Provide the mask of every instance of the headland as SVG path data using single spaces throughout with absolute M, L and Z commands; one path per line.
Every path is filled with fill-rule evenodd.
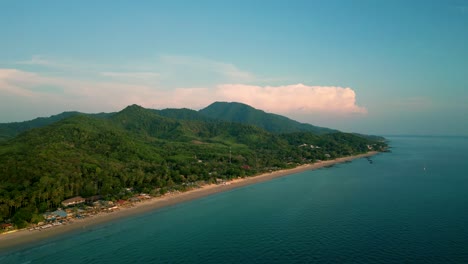
M 107 213 L 100 213 L 93 216 L 81 219 L 76 219 L 65 225 L 60 225 L 45 229 L 37 230 L 24 229 L 9 233 L 0 234 L 0 250 L 4 250 L 40 241 L 48 238 L 57 236 L 69 232 L 83 230 L 93 226 L 147 212 L 214 194 L 257 183 L 268 181 L 277 178 L 310 170 L 314 170 L 357 159 L 372 156 L 380 152 L 372 151 L 367 153 L 358 155 L 339 158 L 332 160 L 321 161 L 311 164 L 306 164 L 290 169 L 280 170 L 262 174 L 256 176 L 236 179 L 218 184 L 208 184 L 185 192 L 171 193 L 133 204 L 129 207 L 122 207 L 117 210 Z

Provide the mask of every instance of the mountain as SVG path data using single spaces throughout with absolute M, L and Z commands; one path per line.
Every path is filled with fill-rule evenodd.
M 212 119 L 208 117 L 197 111 L 185 108 L 180 109 L 176 109 L 170 108 L 171 109 L 154 110 L 156 113 L 162 116 L 175 119 L 183 120 L 196 121 L 194 120 L 203 121 L 208 121 Z
M 49 119 L 36 119 L 25 124 L 30 125 L 22 132 L 7 140 L 0 142 L 0 221 L 10 221 L 19 227 L 38 219 L 34 215 L 57 208 L 62 200 L 78 195 L 85 197 L 100 195 L 111 200 L 126 198 L 134 194 L 126 192 L 127 187 L 136 191 L 158 195 L 170 190 L 182 190 L 200 182 L 214 182 L 218 179 L 228 179 L 249 176 L 271 170 L 293 167 L 304 163 L 367 152 L 370 146 L 377 151 L 386 148 L 386 143 L 343 132 L 320 134 L 305 131 L 277 134 L 256 126 L 207 118 L 197 111 L 183 109 L 151 110 L 133 104 L 119 112 L 108 114 L 83 114 L 75 112 L 54 116 Z
M 0 123 L 0 142 L 5 140 L 10 139 L 25 131 L 35 128 L 46 126 L 66 118 L 83 114 L 79 112 L 75 111 L 68 111 L 70 112 L 65 112 L 55 115 L 48 117 L 40 117 L 29 121 L 19 122 L 4 123 Z M 100 117 L 104 118 L 112 114 L 104 113 L 98 113 L 96 114 L 89 114 L 96 117 Z
M 245 104 L 237 103 L 216 102 L 201 110 L 197 111 L 185 108 L 179 109 L 173 109 L 151 110 L 156 114 L 162 117 L 179 120 L 192 121 L 200 121 L 207 122 L 217 120 L 240 123 L 259 127 L 273 133 L 287 133 L 305 131 L 317 134 L 323 134 L 337 132 L 337 130 L 315 126 L 295 121 L 283 116 L 265 112 L 254 108 Z M 32 129 L 49 125 L 69 117 L 80 115 L 87 115 L 99 118 L 111 118 L 115 113 L 108 113 L 86 114 L 74 111 L 70 111 L 48 117 L 40 117 L 29 121 L 8 123 L 0 123 L 0 142 L 13 138 L 23 132 Z M 134 105 L 128 107 L 138 107 Z
M 199 111 L 202 114 L 208 117 L 215 119 L 253 125 L 262 128 L 273 133 L 286 133 L 306 131 L 316 134 L 323 134 L 337 132 L 337 130 L 315 126 L 309 124 L 301 123 L 283 116 L 262 111 L 245 104 L 234 102 L 229 103 L 227 102 L 216 102 Z
M 63 112 L 63 113 L 56 115 L 51 116 L 47 118 L 41 117 L 29 121 L 6 123 L 0 124 L 0 141 L 14 137 L 20 133 L 31 129 L 48 125 L 68 117 L 74 116 L 80 114 L 79 112 Z

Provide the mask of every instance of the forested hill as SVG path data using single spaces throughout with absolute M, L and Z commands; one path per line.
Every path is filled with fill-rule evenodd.
M 74 113 L 58 121 L 40 127 L 29 129 L 12 138 L 0 143 L 0 221 L 11 221 L 19 226 L 33 220 L 35 215 L 58 207 L 63 199 L 79 195 L 85 197 L 100 195 L 110 200 L 128 197 L 127 187 L 136 191 L 157 195 L 173 189 L 183 189 L 200 182 L 213 182 L 217 180 L 248 176 L 271 170 L 291 167 L 310 162 L 366 152 L 371 148 L 378 151 L 385 148 L 385 142 L 378 140 L 370 140 L 360 136 L 340 132 L 320 135 L 309 132 L 298 132 L 282 134 L 272 133 L 255 126 L 222 121 L 201 117 L 198 112 L 190 110 L 158 111 L 132 105 L 117 113 L 93 115 Z
M 265 112 L 247 105 L 240 103 L 215 102 L 207 107 L 198 111 L 184 108 L 182 109 L 174 109 L 152 110 L 156 114 L 169 118 L 181 120 L 198 121 L 220 120 L 257 126 L 273 133 L 285 133 L 305 131 L 317 134 L 322 134 L 338 132 L 337 130 L 315 126 L 295 121 L 283 116 Z M 41 117 L 30 121 L 7 123 L 0 123 L 0 142 L 10 139 L 25 131 L 49 125 L 66 118 L 78 115 L 85 115 L 82 113 L 73 111 L 71 112 L 66 112 L 48 117 Z M 97 114 L 86 114 L 94 117 L 103 118 L 108 118 L 117 113 L 99 113 Z
M 277 114 L 268 113 L 245 104 L 234 102 L 216 102 L 199 111 L 201 113 L 206 116 L 216 119 L 253 125 L 274 133 L 285 133 L 305 131 L 317 134 L 322 134 L 338 132 L 337 130 L 326 128 L 298 122 Z
M 78 115 L 82 115 L 82 113 L 75 111 L 68 111 L 70 112 L 65 112 L 55 115 L 48 117 L 39 117 L 32 120 L 20 122 L 0 123 L 0 142 L 13 138 L 21 133 L 31 129 L 46 126 L 54 123 L 66 118 Z M 96 117 L 106 117 L 113 114 L 111 113 L 98 113 L 96 114 L 87 114 Z

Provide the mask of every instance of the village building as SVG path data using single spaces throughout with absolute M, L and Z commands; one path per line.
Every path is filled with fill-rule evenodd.
M 88 204 L 92 205 L 93 203 L 102 199 L 102 196 L 100 195 L 96 195 L 92 196 L 85 198 L 85 202 Z
M 61 219 L 66 219 L 68 216 L 67 212 L 63 210 L 57 210 L 53 212 L 48 212 L 43 214 L 45 220 L 49 222 Z
M 62 201 L 62 205 L 65 207 L 80 204 L 85 203 L 86 200 L 80 196 L 76 196 L 78 197 L 75 197 Z
M 110 207 L 106 209 L 108 212 L 111 212 L 115 210 L 119 210 L 119 207 L 115 205 L 115 206 Z
M 121 200 L 116 201 L 116 204 L 119 206 L 123 206 L 128 204 L 129 202 L 125 200 L 119 199 Z
M 14 228 L 12 224 L 10 223 L 3 223 L 0 225 L 1 229 L 6 230 L 4 231 L 10 230 Z
M 151 196 L 149 194 L 141 193 L 141 194 L 137 196 L 140 200 L 151 199 Z
M 128 201 L 133 202 L 140 202 L 141 200 L 137 197 L 130 197 L 132 198 L 128 199 Z

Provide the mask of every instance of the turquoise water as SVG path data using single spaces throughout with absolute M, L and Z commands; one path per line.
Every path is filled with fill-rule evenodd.
M 364 158 L 329 168 L 301 173 L 207 197 L 145 214 L 113 222 L 86 230 L 6 252 L 0 253 L 0 263 L 88 263 L 277 263 L 468 263 L 468 138 L 446 138 L 390 137 L 392 152 L 374 156 L 372 164 Z

